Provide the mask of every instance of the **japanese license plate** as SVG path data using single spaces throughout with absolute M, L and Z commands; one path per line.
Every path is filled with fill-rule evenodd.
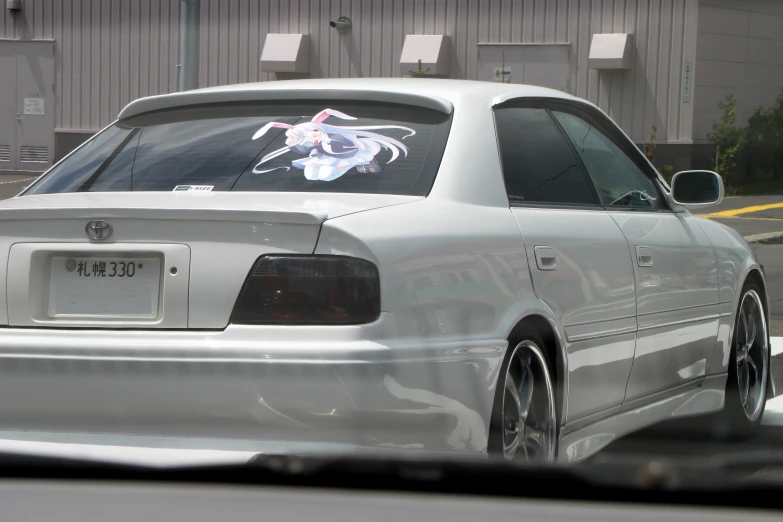
M 142 318 L 156 318 L 158 311 L 161 265 L 161 259 L 153 256 L 89 257 L 56 256 L 52 258 L 48 308 L 49 317 Z

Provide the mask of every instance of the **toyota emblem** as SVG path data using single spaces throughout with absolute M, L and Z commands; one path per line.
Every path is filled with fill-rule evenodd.
M 108 238 L 112 235 L 113 229 L 111 224 L 104 220 L 93 220 L 88 222 L 85 228 L 85 231 L 88 237 L 93 240 L 104 240 Z

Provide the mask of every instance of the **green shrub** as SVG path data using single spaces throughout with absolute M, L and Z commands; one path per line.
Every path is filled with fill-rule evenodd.
M 745 186 L 749 183 L 762 183 L 761 176 L 768 180 L 783 180 L 783 89 L 772 106 L 768 108 L 757 107 L 744 127 L 736 127 L 736 101 L 733 95 L 729 95 L 719 106 L 721 110 L 720 118 L 712 124 L 712 130 L 708 135 L 710 142 L 716 145 L 716 154 L 711 167 L 724 177 L 727 187 L 727 193 L 744 192 L 740 185 Z
M 716 144 L 716 155 L 712 161 L 711 168 L 721 175 L 729 183 L 736 181 L 737 157 L 744 141 L 745 129 L 735 126 L 737 116 L 736 109 L 736 100 L 733 94 L 726 96 L 724 101 L 719 103 L 721 114 L 718 121 L 713 122 L 711 132 L 707 135 L 710 142 Z

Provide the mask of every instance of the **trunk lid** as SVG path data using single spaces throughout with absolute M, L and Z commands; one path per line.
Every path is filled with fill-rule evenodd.
M 0 278 L 0 292 L 7 296 L 0 304 L 0 322 L 13 326 L 133 328 L 187 328 L 208 329 L 225 327 L 247 273 L 260 255 L 272 253 L 313 253 L 323 220 L 361 211 L 420 200 L 422 196 L 317 193 L 227 192 L 82 192 L 74 193 L 22 196 L 0 202 L 0 264 L 5 276 Z M 111 236 L 95 240 L 97 226 L 106 235 L 105 222 L 111 226 Z

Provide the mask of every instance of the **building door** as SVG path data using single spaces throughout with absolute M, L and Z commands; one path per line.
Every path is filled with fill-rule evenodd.
M 571 92 L 570 71 L 570 46 L 561 44 L 517 44 L 513 45 L 479 45 L 478 79 L 486 81 L 504 81 L 508 83 L 526 84 L 556 89 L 565 92 Z
M 54 152 L 54 41 L 0 41 L 0 66 L 3 73 L 0 77 L 0 157 L 0 170 L 41 172 L 51 166 Z

